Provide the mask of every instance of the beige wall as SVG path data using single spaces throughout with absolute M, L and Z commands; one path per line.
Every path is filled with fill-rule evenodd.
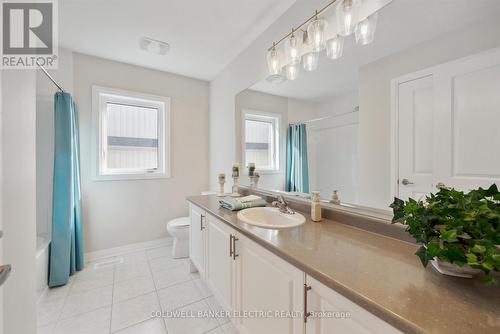
M 90 56 L 75 53 L 73 61 L 74 67 L 74 94 L 80 119 L 81 168 L 83 203 L 83 214 L 85 245 L 85 252 L 94 251 L 161 238 L 167 236 L 165 223 L 175 217 L 187 215 L 186 196 L 199 193 L 208 188 L 208 109 L 209 87 L 207 82 Z M 114 181 L 93 181 L 91 173 L 91 85 L 97 85 L 169 97 L 171 98 L 171 178 L 165 179 Z
M 360 168 L 359 181 L 360 187 L 359 202 L 366 206 L 371 206 L 386 209 L 391 201 L 390 181 L 391 157 L 390 146 L 391 80 L 399 76 L 425 69 L 446 62 L 470 55 L 481 51 L 500 46 L 500 20 L 479 25 L 470 26 L 416 46 L 361 67 L 359 74 L 359 132 L 360 136 L 359 141 Z

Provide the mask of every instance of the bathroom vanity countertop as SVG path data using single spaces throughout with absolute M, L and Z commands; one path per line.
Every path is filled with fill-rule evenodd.
M 500 333 L 500 286 L 486 286 L 478 279 L 464 279 L 444 276 L 436 272 L 431 266 L 423 268 L 418 257 L 414 255 L 417 245 L 369 232 L 330 220 L 324 220 L 320 223 L 313 223 L 306 213 L 307 223 L 290 229 L 274 230 L 249 225 L 239 221 L 236 213 L 219 207 L 217 196 L 189 196 L 188 201 L 204 209 L 262 246 L 367 310 L 405 333 L 457 333 Z

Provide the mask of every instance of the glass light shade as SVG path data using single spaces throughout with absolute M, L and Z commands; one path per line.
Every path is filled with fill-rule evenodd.
M 269 73 L 271 75 L 279 75 L 281 69 L 279 55 L 278 51 L 276 47 L 273 47 L 272 49 L 268 51 L 267 56 L 267 61 Z
M 285 64 L 284 70 L 286 79 L 291 81 L 295 80 L 298 76 L 298 74 L 299 70 L 298 65 L 294 65 L 288 64 L 286 66 Z
M 376 13 L 362 20 L 356 25 L 355 34 L 356 43 L 362 45 L 366 45 L 372 43 L 374 39 L 376 26 L 378 15 Z
M 308 71 L 313 71 L 317 69 L 319 56 L 318 52 L 309 52 L 305 54 L 302 57 L 303 68 Z
M 337 36 L 326 41 L 326 56 L 331 59 L 337 59 L 341 57 L 343 53 L 344 37 L 339 35 L 337 35 Z
M 325 42 L 324 37 L 326 28 L 328 24 L 325 20 L 317 18 L 310 22 L 307 29 L 307 34 L 311 48 L 313 52 L 318 52 L 322 51 L 325 47 Z
M 301 43 L 301 39 L 297 37 L 293 32 L 292 35 L 286 40 L 285 45 L 285 51 L 287 59 L 287 63 L 290 64 L 295 65 L 300 63 Z
M 358 0 L 342 0 L 336 8 L 337 26 L 340 35 L 345 36 L 349 36 L 354 32 L 358 17 L 358 7 L 359 3 Z

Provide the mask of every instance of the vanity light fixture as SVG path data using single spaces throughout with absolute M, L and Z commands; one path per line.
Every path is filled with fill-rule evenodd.
M 307 28 L 307 33 L 310 40 L 310 44 L 313 52 L 318 52 L 322 51 L 325 47 L 325 39 L 324 41 L 325 30 L 328 24 L 324 19 L 318 19 L 318 11 L 316 11 L 316 15 L 313 21 L 310 22 Z
M 377 20 L 379 14 L 375 13 L 370 16 L 362 20 L 356 25 L 355 34 L 356 43 L 362 45 L 366 45 L 372 43 L 374 39 Z
M 139 42 L 139 45 L 142 50 L 155 54 L 160 55 L 165 55 L 170 49 L 170 45 L 167 43 L 162 41 L 147 37 L 142 37 Z
M 347 36 L 351 35 L 354 31 L 357 22 L 357 18 L 359 2 L 358 0 L 342 0 L 338 6 L 336 10 L 337 24 L 339 34 L 343 36 Z
M 317 69 L 319 57 L 319 53 L 317 52 L 308 52 L 302 56 L 303 68 L 308 71 L 313 71 Z
M 294 28 L 292 28 L 291 36 L 286 40 L 285 47 L 285 51 L 287 58 L 287 63 L 289 64 L 296 65 L 300 63 L 300 58 L 301 60 L 300 54 L 301 50 L 300 49 L 300 39 L 296 37 Z
M 284 66 L 284 70 L 286 79 L 291 81 L 295 80 L 298 76 L 299 69 L 297 65 L 288 64 Z
M 320 54 L 325 48 L 327 59 L 337 59 L 342 57 L 345 37 L 354 33 L 357 45 L 365 45 L 373 42 L 378 15 L 377 12 L 361 20 L 357 19 L 362 0 L 332 0 L 310 17 L 272 45 L 267 51 L 267 60 L 269 75 L 266 79 L 270 82 L 280 83 L 286 80 L 294 80 L 298 78 L 301 60 L 303 69 L 307 71 L 317 70 Z M 329 25 L 327 21 L 319 16 L 331 7 L 335 8 L 336 25 Z M 284 41 L 284 63 L 280 63 L 280 45 Z M 303 31 L 302 41 L 296 36 L 298 31 Z
M 341 57 L 343 53 L 344 36 L 338 35 L 326 41 L 326 56 L 331 59 L 337 59 Z
M 283 76 L 281 73 L 282 68 L 281 67 L 279 53 L 278 48 L 277 48 L 275 43 L 273 43 L 273 47 L 268 51 L 267 56 L 267 60 L 269 75 L 267 78 L 267 81 L 276 83 L 283 82 L 285 78 Z

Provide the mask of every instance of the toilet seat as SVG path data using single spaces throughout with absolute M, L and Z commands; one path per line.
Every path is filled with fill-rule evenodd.
M 189 219 L 189 217 L 181 217 L 172 220 L 167 223 L 167 227 L 169 227 L 175 229 L 179 229 L 188 228 L 190 224 Z

